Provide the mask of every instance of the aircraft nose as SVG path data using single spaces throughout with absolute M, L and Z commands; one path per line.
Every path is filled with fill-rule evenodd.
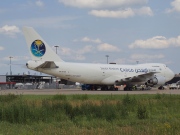
M 171 69 L 167 69 L 169 70 L 168 75 L 170 79 L 170 80 L 174 78 L 175 74 Z

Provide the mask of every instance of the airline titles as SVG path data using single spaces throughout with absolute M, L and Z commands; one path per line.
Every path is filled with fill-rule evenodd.
M 142 68 L 119 68 L 105 67 L 100 67 L 102 71 L 103 70 L 111 70 L 115 71 L 115 70 L 123 72 L 129 72 L 142 73 L 155 72 L 156 72 L 156 69 L 152 69 Z

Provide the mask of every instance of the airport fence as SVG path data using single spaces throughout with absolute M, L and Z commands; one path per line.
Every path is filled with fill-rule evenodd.
M 73 89 L 80 88 L 79 86 L 73 85 L 67 85 L 54 83 L 48 84 L 50 83 L 39 82 L 41 83 L 16 83 L 16 84 L 11 86 L 7 85 L 2 85 L 0 86 L 0 90 L 13 89 L 25 89 L 27 90 L 30 89 L 28 90 L 33 89 Z

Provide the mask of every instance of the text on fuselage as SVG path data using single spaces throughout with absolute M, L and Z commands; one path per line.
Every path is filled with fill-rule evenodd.
M 156 69 L 152 69 L 142 68 L 119 68 L 105 67 L 101 67 L 100 66 L 101 70 L 105 71 L 103 70 L 110 71 L 115 71 L 128 72 L 142 73 L 155 72 L 156 72 Z

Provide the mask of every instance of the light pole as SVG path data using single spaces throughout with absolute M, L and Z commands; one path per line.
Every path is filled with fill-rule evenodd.
M 108 59 L 109 55 L 106 55 L 107 59 L 107 65 L 108 63 Z
M 14 58 L 12 56 L 8 57 L 10 58 L 10 75 L 12 75 L 11 66 L 11 58 Z
M 54 46 L 56 49 L 56 55 L 57 53 L 57 49 L 59 46 L 57 45 L 55 46 Z

